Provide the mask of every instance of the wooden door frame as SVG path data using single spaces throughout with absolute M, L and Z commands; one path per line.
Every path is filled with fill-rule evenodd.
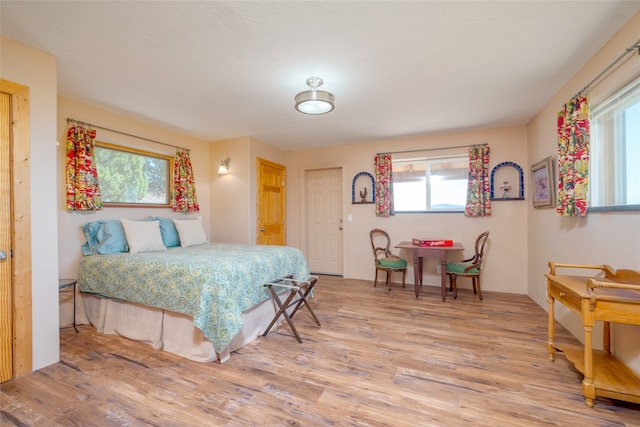
M 12 217 L 12 273 L 13 361 L 13 378 L 28 374 L 32 371 L 33 360 L 32 313 L 31 235 L 30 148 L 30 103 L 29 88 L 25 86 L 2 79 L 0 79 L 0 91 L 11 95 L 11 165 L 12 175 L 11 179 L 12 195 L 20 194 L 20 197 L 12 197 L 11 203 Z

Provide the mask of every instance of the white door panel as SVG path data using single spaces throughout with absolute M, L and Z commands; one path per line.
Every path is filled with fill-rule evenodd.
M 343 266 L 342 261 L 342 213 L 341 168 L 308 171 L 306 177 L 307 199 L 307 212 L 308 260 L 311 271 L 315 273 L 342 275 Z

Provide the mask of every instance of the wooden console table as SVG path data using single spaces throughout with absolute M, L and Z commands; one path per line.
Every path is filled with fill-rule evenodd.
M 640 404 L 640 376 L 619 360 L 610 351 L 610 322 L 640 325 L 640 272 L 629 270 L 617 270 L 605 265 L 599 266 L 550 263 L 550 274 L 545 274 L 547 280 L 549 309 L 548 320 L 548 344 L 549 360 L 555 360 L 556 351 L 561 351 L 584 376 L 582 387 L 586 405 L 592 408 L 596 395 Z M 584 328 L 584 345 L 580 346 L 559 344 L 555 342 L 554 300 L 557 300 L 579 314 Z M 592 277 L 555 274 L 558 268 L 585 269 L 601 270 L 605 277 Z M 592 350 L 592 331 L 596 321 L 603 321 L 603 350 Z

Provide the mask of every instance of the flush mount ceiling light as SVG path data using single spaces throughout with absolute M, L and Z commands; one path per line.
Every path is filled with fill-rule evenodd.
M 335 108 L 334 102 L 335 98 L 334 95 L 326 91 L 317 89 L 323 85 L 323 80 L 318 77 L 311 77 L 306 80 L 306 84 L 312 89 L 300 93 L 295 96 L 295 108 L 300 112 L 305 114 L 318 115 L 330 112 Z

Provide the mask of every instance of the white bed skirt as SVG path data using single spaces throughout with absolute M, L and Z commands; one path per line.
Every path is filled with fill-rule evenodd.
M 243 313 L 245 322 L 240 332 L 219 355 L 213 346 L 193 324 L 193 320 L 190 316 L 134 303 L 98 297 L 91 294 L 78 293 L 88 321 L 95 327 L 99 333 L 119 335 L 126 338 L 146 343 L 156 349 L 160 349 L 195 361 L 206 362 L 218 360 L 222 363 L 230 359 L 230 353 L 256 339 L 268 326 L 277 311 L 273 300 L 267 300 Z M 279 326 L 280 320 L 275 327 Z

